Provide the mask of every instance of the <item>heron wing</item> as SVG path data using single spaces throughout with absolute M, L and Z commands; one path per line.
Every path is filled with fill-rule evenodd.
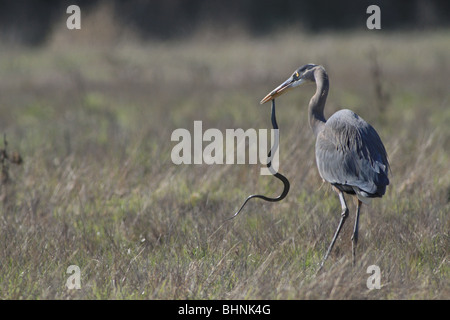
M 359 194 L 365 197 L 380 197 L 385 193 L 386 187 L 389 183 L 388 174 L 389 167 L 386 150 L 379 136 L 373 127 L 353 112 L 349 110 L 341 110 L 328 119 L 324 126 L 322 131 L 318 134 L 316 144 L 316 159 L 320 175 L 325 180 L 337 186 L 341 186 L 344 191 L 349 191 L 353 189 L 355 193 Z

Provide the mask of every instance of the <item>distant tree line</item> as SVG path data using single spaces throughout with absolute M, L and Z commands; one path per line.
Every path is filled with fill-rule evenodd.
M 365 28 L 367 19 L 366 8 L 373 3 L 381 7 L 382 29 L 392 30 L 401 29 L 420 29 L 442 27 L 448 27 L 450 23 L 450 1 L 446 0 L 324 0 L 178 0 L 46 0 L 39 1 L 22 0 L 0 0 L 0 35 L 2 39 L 32 45 L 39 45 L 45 41 L 52 29 L 53 24 L 66 14 L 66 8 L 72 4 L 79 5 L 84 15 L 103 1 L 113 3 L 116 22 L 132 26 L 144 39 L 159 38 L 171 38 L 189 35 L 206 24 L 225 29 L 235 24 L 256 36 L 291 25 L 298 25 L 308 32 L 314 32 L 326 30 L 345 30 Z

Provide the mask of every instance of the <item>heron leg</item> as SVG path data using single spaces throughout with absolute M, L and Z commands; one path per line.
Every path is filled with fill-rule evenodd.
M 359 220 L 360 208 L 362 203 L 358 198 L 357 200 L 357 204 L 355 222 L 352 237 L 351 236 L 352 244 L 352 259 L 353 265 L 355 265 L 356 249 L 358 238 L 358 234 Z
M 349 211 L 342 191 L 338 191 L 339 197 L 341 204 L 342 209 L 341 218 L 338 226 L 332 240 L 324 257 L 320 265 L 319 270 L 323 267 L 323 265 L 331 251 L 339 234 L 342 227 L 345 221 L 348 216 Z

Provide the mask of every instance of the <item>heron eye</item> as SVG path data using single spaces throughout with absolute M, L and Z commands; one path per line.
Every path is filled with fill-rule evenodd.
M 297 71 L 294 75 L 294 78 L 297 80 L 299 78 L 299 74 Z

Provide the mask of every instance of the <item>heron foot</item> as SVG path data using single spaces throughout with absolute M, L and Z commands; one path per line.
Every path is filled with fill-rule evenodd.
M 358 241 L 358 230 L 355 230 L 351 237 L 352 243 L 353 241 L 356 245 Z
M 330 253 L 331 252 L 336 240 L 343 225 L 345 221 L 349 214 L 349 211 L 347 207 L 346 206 L 343 206 L 343 210 L 341 214 L 341 218 L 338 226 L 332 240 L 324 257 L 319 267 L 318 271 L 320 271 L 322 268 Z M 345 205 L 345 201 L 344 204 Z

